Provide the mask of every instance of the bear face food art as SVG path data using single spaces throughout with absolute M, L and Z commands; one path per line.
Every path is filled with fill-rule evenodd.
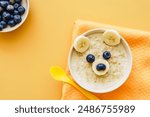
M 104 88 L 104 89 L 118 82 L 124 75 L 129 66 L 128 61 L 126 50 L 121 42 L 121 37 L 119 33 L 115 30 L 111 29 L 100 32 L 96 32 L 90 33 L 86 35 L 81 35 L 77 37 L 74 41 L 73 45 L 73 49 L 71 55 L 70 62 L 71 72 L 75 75 L 77 83 L 82 84 L 83 87 L 87 87 L 90 89 L 95 89 Z

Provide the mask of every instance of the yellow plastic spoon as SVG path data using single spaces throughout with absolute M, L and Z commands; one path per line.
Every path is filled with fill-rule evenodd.
M 85 90 L 79 86 L 72 80 L 69 78 L 63 69 L 57 66 L 54 66 L 50 68 L 50 73 L 53 78 L 58 81 L 62 81 L 72 85 L 73 86 L 77 89 L 89 99 L 92 100 L 98 100 L 100 99 L 91 93 Z

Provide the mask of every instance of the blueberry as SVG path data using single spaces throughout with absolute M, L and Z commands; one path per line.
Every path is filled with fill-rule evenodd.
M 13 12 L 14 10 L 14 6 L 12 5 L 8 5 L 6 9 L 7 9 L 8 12 Z
M 4 27 L 2 28 L 6 28 L 7 27 L 7 23 L 5 21 L 1 21 L 0 24 Z
M 11 19 L 14 19 L 14 17 L 15 16 L 11 15 Z
M 103 54 L 103 58 L 106 60 L 107 60 L 111 57 L 111 53 L 109 51 L 105 51 Z
M 86 59 L 89 63 L 93 63 L 95 60 L 95 56 L 91 54 L 87 55 Z
M 6 8 L 9 3 L 8 1 L 0 1 L 0 5 L 2 8 Z
M 3 25 L 0 24 L 0 31 L 3 30 Z
M 15 21 L 11 19 L 11 20 L 8 21 L 8 25 L 12 27 L 16 25 Z
M 5 14 L 6 15 L 7 12 L 5 10 L 2 14 L 2 18 Z
M 11 19 L 11 17 L 10 13 L 6 12 L 3 12 L 2 16 L 4 21 L 7 21 Z
M 18 9 L 19 12 L 22 16 L 25 12 L 25 8 L 23 6 L 19 6 Z
M 18 10 L 18 7 L 21 6 L 17 3 L 14 4 L 14 9 Z
M 20 15 L 14 15 L 14 20 L 16 24 L 17 22 L 17 24 L 21 22 L 22 20 L 22 19 Z
M 16 10 L 15 9 L 13 14 L 15 15 L 18 15 L 20 13 Z
M 0 16 L 0 22 L 2 19 L 1 14 Z
M 15 0 L 15 2 L 20 4 L 22 1 L 23 0 Z
M 106 69 L 106 65 L 101 63 L 96 66 L 97 71 L 105 70 Z
M 3 10 L 3 9 L 0 5 L 0 14 Z

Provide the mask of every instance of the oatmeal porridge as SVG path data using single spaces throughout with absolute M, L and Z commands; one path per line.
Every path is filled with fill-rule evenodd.
M 83 38 L 88 39 L 89 42 L 87 44 L 87 41 L 81 41 L 86 43 L 80 43 L 80 47 L 79 46 L 79 42 L 77 47 L 79 48 L 88 44 L 89 46 L 87 46 L 85 50 L 78 51 L 74 45 L 74 48 L 72 50 L 70 60 L 70 68 L 72 73 L 76 79 L 77 83 L 83 84 L 81 85 L 84 87 L 88 87 L 88 89 L 104 89 L 109 87 L 113 85 L 115 85 L 115 83 L 120 82 L 121 78 L 123 78 L 127 71 L 126 71 L 129 67 L 128 60 L 128 56 L 124 47 L 122 43 L 122 40 L 113 40 L 115 41 L 109 40 L 104 41 L 104 33 L 100 32 L 96 32 L 87 35 Z M 106 37 L 113 38 L 110 36 L 115 36 L 110 34 L 108 36 L 106 33 Z

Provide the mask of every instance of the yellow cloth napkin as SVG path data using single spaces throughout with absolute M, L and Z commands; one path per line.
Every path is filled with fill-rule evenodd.
M 132 53 L 133 57 L 133 65 L 131 73 L 127 81 L 119 88 L 114 91 L 108 93 L 100 94 L 93 94 L 95 95 L 101 99 L 106 100 L 120 100 L 129 99 L 133 100 L 142 99 L 147 100 L 145 99 L 150 99 L 150 32 L 141 31 L 130 29 L 119 27 L 109 25 L 93 22 L 81 20 L 77 20 L 74 25 L 72 39 L 74 40 L 76 36 L 80 35 L 81 34 L 90 29 L 101 27 L 102 28 L 112 28 L 117 30 L 125 39 L 128 43 L 131 48 Z M 87 98 L 72 86 L 64 83 L 63 88 L 62 95 L 61 99 L 66 100 L 83 100 L 87 99 Z M 68 69 L 68 73 L 69 75 L 69 71 Z

